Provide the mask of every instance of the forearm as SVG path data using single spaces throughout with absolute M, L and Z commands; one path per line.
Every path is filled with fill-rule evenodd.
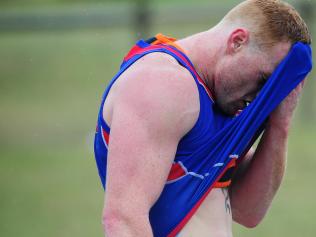
M 126 213 L 110 213 L 103 216 L 103 222 L 104 232 L 106 237 L 118 237 L 116 236 L 125 237 L 139 237 L 137 236 L 151 237 L 153 236 L 151 226 L 149 220 L 148 215 L 137 215 L 135 212 L 135 215 L 126 215 Z
M 256 150 L 245 171 L 239 176 L 234 181 L 231 188 L 231 200 L 233 211 L 233 216 L 234 220 L 242 224 L 250 227 L 254 227 L 261 221 L 268 209 L 280 185 L 285 172 L 286 164 L 287 143 L 289 123 L 283 124 L 275 124 L 269 123 L 265 132 Z

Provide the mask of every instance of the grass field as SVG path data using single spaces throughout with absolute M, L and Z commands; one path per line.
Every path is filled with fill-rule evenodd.
M 101 221 L 103 194 L 94 161 L 92 146 L 98 104 L 105 85 L 118 68 L 121 59 L 132 44 L 133 38 L 131 31 L 125 28 L 66 32 L 14 33 L 0 35 L 0 110 L 1 114 L 0 125 L 0 147 L 1 151 L 0 166 L 0 236 L 9 237 L 23 236 L 28 237 L 37 237 L 102 236 Z M 297 119 L 291 133 L 288 170 L 284 183 L 269 213 L 263 223 L 255 229 L 250 230 L 234 225 L 234 236 L 279 237 L 307 237 L 314 236 L 314 221 L 316 217 L 316 193 L 314 189 L 316 158 L 313 148 L 316 137 L 315 125 L 305 125 Z M 154 27 L 153 32 L 159 31 L 178 37 L 206 29 L 207 25 L 193 25 Z

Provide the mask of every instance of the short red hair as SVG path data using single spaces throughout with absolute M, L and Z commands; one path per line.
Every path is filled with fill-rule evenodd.
M 237 6 L 233 9 L 225 16 L 224 21 L 227 20 L 231 22 L 243 22 L 247 25 L 251 26 L 249 29 L 259 46 L 267 47 L 272 46 L 279 42 L 291 42 L 292 44 L 296 42 L 302 42 L 307 44 L 311 44 L 311 36 L 306 24 L 294 7 L 280 0 L 247 0 Z

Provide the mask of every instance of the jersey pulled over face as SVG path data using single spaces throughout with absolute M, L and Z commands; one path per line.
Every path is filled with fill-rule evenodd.
M 243 110 L 248 104 L 252 102 L 269 77 L 280 62 L 287 54 L 290 48 L 290 43 L 285 42 L 281 42 L 274 46 L 267 52 L 262 52 L 258 50 L 253 50 L 248 46 L 233 54 L 227 54 L 221 59 L 216 70 L 215 75 L 214 91 L 218 107 L 225 113 L 231 115 L 236 114 L 239 110 Z

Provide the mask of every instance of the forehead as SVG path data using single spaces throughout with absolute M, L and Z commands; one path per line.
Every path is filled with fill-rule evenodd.
M 287 42 L 280 42 L 265 51 L 265 57 L 264 55 L 265 61 L 262 65 L 263 66 L 262 70 L 267 73 L 272 73 L 281 61 L 285 58 L 289 51 L 291 47 L 291 43 Z

